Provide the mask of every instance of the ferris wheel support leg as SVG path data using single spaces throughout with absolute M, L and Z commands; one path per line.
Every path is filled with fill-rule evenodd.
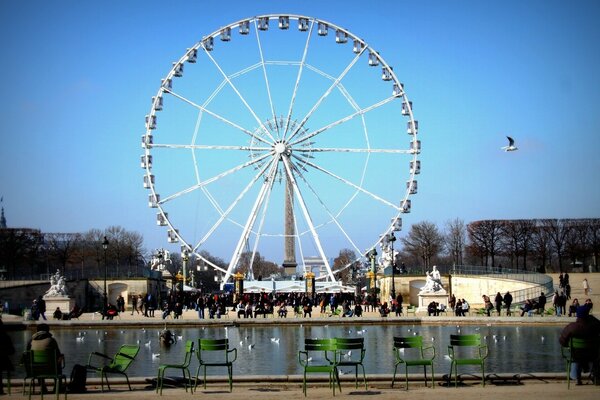
M 292 173 L 289 158 L 285 157 L 281 157 L 283 162 L 290 182 L 293 188 L 295 194 L 298 199 L 298 203 L 303 213 L 312 235 L 319 253 L 319 254 L 325 265 L 328 275 L 332 282 L 336 281 L 327 258 L 322 247 L 320 240 L 313 223 L 305 203 L 302 195 L 298 188 L 297 183 Z
M 222 284 L 226 283 L 232 274 L 234 269 L 237 265 L 243 248 L 248 238 L 250 231 L 256 220 L 259 209 L 264 200 L 269 187 L 271 186 L 274 180 L 274 175 L 276 171 L 277 164 L 275 161 L 271 167 L 268 179 L 265 179 L 258 196 L 252 209 L 249 216 L 241 236 L 236 247 L 225 275 Z

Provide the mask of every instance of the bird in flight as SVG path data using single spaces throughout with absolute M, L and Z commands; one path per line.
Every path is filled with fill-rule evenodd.
M 508 146 L 504 146 L 500 148 L 506 152 L 518 150 L 514 143 L 514 139 L 512 137 L 508 136 L 507 137 L 507 138 L 509 142 Z

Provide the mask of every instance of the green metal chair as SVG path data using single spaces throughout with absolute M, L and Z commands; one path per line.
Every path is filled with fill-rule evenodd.
M 199 339 L 199 344 L 197 354 L 199 364 L 196 375 L 194 389 L 195 390 L 198 384 L 198 377 L 200 372 L 200 368 L 203 368 L 203 379 L 204 387 L 206 390 L 206 371 L 207 367 L 226 367 L 228 372 L 229 390 L 232 391 L 232 367 L 237 358 L 237 348 L 229 349 L 228 339 Z
M 590 362 L 598 361 L 600 345 L 600 337 L 584 339 L 572 337 L 569 342 L 569 346 L 561 348 L 562 357 L 565 359 L 566 363 L 567 381 L 568 389 L 570 389 L 570 383 L 571 379 L 570 375 L 571 365 L 575 362 L 574 358 L 579 358 L 583 355 L 586 355 Z M 595 384 L 598 378 L 594 373 L 593 379 Z
M 305 397 L 307 394 L 307 373 L 329 373 L 329 385 L 333 390 L 333 396 L 335 396 L 335 388 L 336 382 L 341 393 L 341 387 L 339 379 L 339 374 L 337 368 L 339 361 L 339 354 L 337 350 L 336 339 L 305 339 L 305 345 L 304 350 L 300 350 L 298 355 L 300 364 L 303 368 L 303 392 Z
M 454 334 L 450 336 L 450 345 L 448 345 L 448 355 L 451 361 L 451 369 L 449 379 L 452 380 L 452 374 L 455 374 L 455 387 L 458 387 L 458 365 L 478 365 L 481 367 L 482 377 L 482 383 L 485 387 L 485 370 L 484 364 L 488 354 L 488 345 L 482 344 L 481 335 L 479 334 L 474 334 L 458 335 Z
M 184 386 L 187 393 L 188 380 L 190 383 L 190 392 L 193 393 L 193 388 L 191 382 L 192 377 L 189 368 L 193 354 L 194 350 L 194 342 L 188 339 L 185 346 L 185 357 L 183 363 L 179 364 L 161 364 L 158 369 L 157 386 L 156 390 L 158 394 L 160 388 L 160 395 L 162 395 L 163 384 L 165 371 L 168 369 L 178 369 L 182 371 L 184 380 Z
M 347 366 L 355 367 L 355 387 L 358 388 L 358 367 L 362 367 L 363 377 L 363 381 L 366 389 L 368 389 L 365 370 L 363 363 L 366 352 L 364 345 L 364 338 L 335 338 L 336 348 L 339 353 L 339 358 L 338 367 Z
M 130 391 L 132 390 L 129 381 L 128 377 L 126 372 L 135 359 L 139 351 L 140 347 L 139 345 L 122 345 L 114 357 L 111 357 L 98 352 L 93 352 L 89 355 L 88 362 L 86 367 L 88 370 L 97 372 L 101 377 L 101 390 L 104 391 L 104 379 L 110 391 L 110 386 L 108 381 L 107 374 L 119 374 L 125 376 Z M 108 364 L 101 366 L 96 366 L 92 365 L 92 359 L 95 357 L 100 357 L 105 360 L 111 360 Z
M 23 393 L 25 393 L 25 388 L 26 382 L 29 378 L 29 400 L 35 388 L 35 380 L 52 379 L 54 382 L 54 389 L 57 400 L 59 399 L 59 392 L 62 385 L 65 396 L 65 400 L 67 399 L 67 392 L 66 388 L 67 382 L 66 376 L 62 372 L 62 366 L 59 362 L 59 355 L 55 349 L 47 350 L 32 350 L 24 352 L 22 360 L 25 367 L 26 374 L 23 385 Z M 43 400 L 44 391 L 41 389 L 41 397 Z
M 423 366 L 425 383 L 427 387 L 427 366 L 431 367 L 431 378 L 432 388 L 435 388 L 434 371 L 434 360 L 436 353 L 434 345 L 423 346 L 423 336 L 411 336 L 409 337 L 394 337 L 394 352 L 396 361 L 394 371 L 392 383 L 392 387 L 394 386 L 397 369 L 399 365 L 404 364 L 405 370 L 406 390 L 408 390 L 408 367 Z

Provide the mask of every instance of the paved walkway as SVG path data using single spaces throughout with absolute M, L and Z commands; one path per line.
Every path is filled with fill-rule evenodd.
M 437 386 L 434 390 L 412 382 L 407 392 L 402 384 L 392 389 L 388 383 L 370 385 L 368 390 L 354 388 L 353 384 L 343 384 L 341 393 L 336 391 L 335 399 L 366 397 L 379 400 L 406 398 L 413 400 L 429 399 L 433 396 L 449 400 L 482 400 L 538 399 L 551 400 L 563 400 L 568 399 L 587 400 L 598 399 L 600 395 L 600 387 L 589 384 L 573 386 L 568 391 L 565 381 L 539 379 L 525 381 L 520 384 L 507 384 L 501 385 L 487 384 L 484 388 L 479 384 L 468 384 L 459 388 Z M 228 393 L 228 387 L 212 384 L 206 390 L 200 388 L 192 395 L 207 399 L 275 399 L 280 400 L 305 399 L 300 383 L 285 384 L 262 380 L 254 383 L 234 383 L 233 393 Z M 103 400 L 115 399 L 146 400 L 150 397 L 178 400 L 191 395 L 181 388 L 164 390 L 161 398 L 149 385 L 133 385 L 132 392 L 128 391 L 126 386 L 112 385 L 112 391 L 102 393 L 98 386 L 90 385 L 87 394 L 69 394 L 68 399 Z M 308 398 L 317 399 L 334 398 L 330 389 L 324 383 L 319 385 L 309 385 L 308 390 Z M 18 387 L 13 387 L 13 397 L 21 395 L 21 388 L 16 381 Z M 46 395 L 48 399 L 53 395 Z

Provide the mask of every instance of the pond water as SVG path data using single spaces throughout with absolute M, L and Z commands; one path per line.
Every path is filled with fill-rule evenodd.
M 325 325 L 321 326 L 265 326 L 174 328 L 172 330 L 181 340 L 168 348 L 160 346 L 158 338 L 161 329 L 118 329 L 56 330 L 52 332 L 66 358 L 65 372 L 69 374 L 74 364 L 86 364 L 91 351 L 96 351 L 113 356 L 122 344 L 140 344 L 141 348 L 129 376 L 155 376 L 160 363 L 181 363 L 184 353 L 184 341 L 202 338 L 229 338 L 231 347 L 238 347 L 238 359 L 234 365 L 234 375 L 276 375 L 301 374 L 298 358 L 298 350 L 302 348 L 305 338 L 350 337 L 364 337 L 366 350 L 365 367 L 367 374 L 389 374 L 393 372 L 394 358 L 392 347 L 394 336 L 422 335 L 427 343 L 433 344 L 436 349 L 436 373 L 449 373 L 450 363 L 446 356 L 450 333 L 481 333 L 489 348 L 489 356 L 486 362 L 486 372 L 499 373 L 561 372 L 564 368 L 558 338 L 562 327 L 546 326 L 501 325 L 497 326 L 417 325 L 386 325 L 382 326 L 366 325 Z M 9 332 L 16 349 L 15 359 L 24 350 L 31 335 L 31 331 Z M 223 375 L 225 370 L 209 369 L 208 373 Z M 198 364 L 195 357 L 190 368 L 193 375 Z M 23 376 L 23 368 L 17 368 L 16 375 Z M 468 373 L 468 367 L 460 370 Z M 271 338 L 280 338 L 278 343 Z M 80 335 L 85 338 L 77 340 Z

